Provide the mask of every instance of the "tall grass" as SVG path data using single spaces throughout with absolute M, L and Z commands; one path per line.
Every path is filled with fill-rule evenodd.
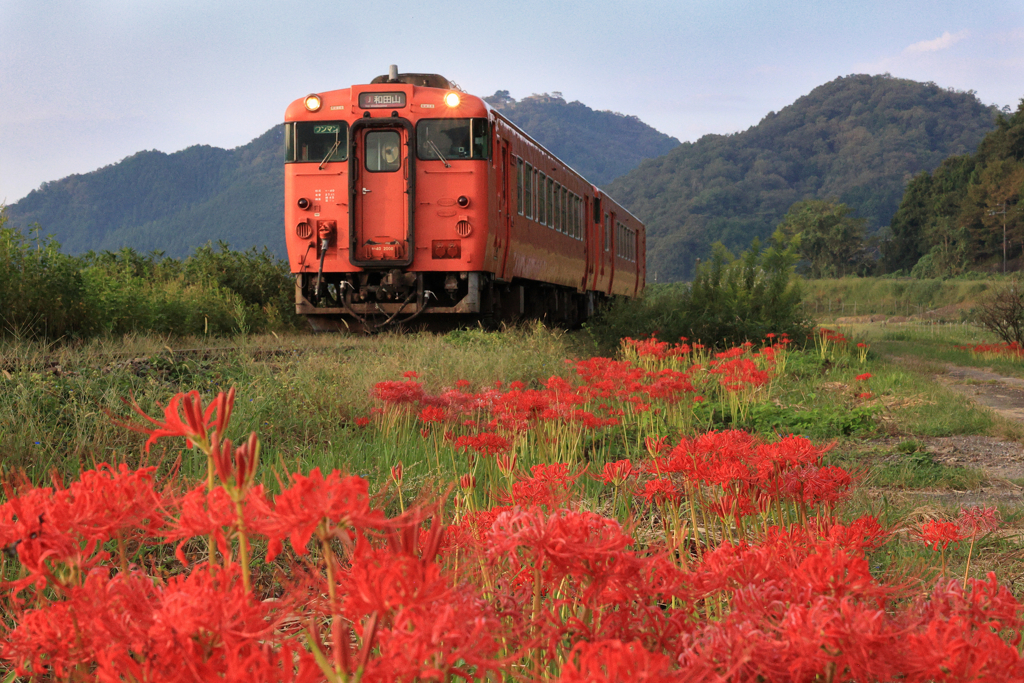
M 820 320 L 833 320 L 839 317 L 867 315 L 902 316 L 923 315 L 936 309 L 955 307 L 956 312 L 948 313 L 945 318 L 955 320 L 972 319 L 975 304 L 1003 282 L 999 275 L 974 279 L 954 279 L 948 280 L 930 279 L 849 277 L 838 279 L 818 279 L 801 281 L 804 312 Z
M 181 260 L 165 257 L 159 252 L 140 254 L 131 249 L 73 256 L 63 253 L 55 240 L 8 226 L 5 213 L 0 206 L 0 338 L 78 339 L 138 332 L 184 335 L 221 335 L 286 329 L 299 323 L 292 310 L 293 282 L 286 266 L 266 250 L 232 251 L 222 242 L 217 250 L 211 245 L 200 247 L 188 258 Z

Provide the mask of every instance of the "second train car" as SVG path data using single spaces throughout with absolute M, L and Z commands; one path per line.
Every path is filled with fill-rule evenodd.
M 292 102 L 285 114 L 285 227 L 289 265 L 296 278 L 296 312 L 307 317 L 315 329 L 354 327 L 369 330 L 431 315 L 497 321 L 536 317 L 569 327 L 581 323 L 608 297 L 638 297 L 645 285 L 645 229 L 640 221 L 478 97 L 471 96 L 437 74 L 399 74 L 393 65 L 388 73 L 367 84 L 315 94 Z

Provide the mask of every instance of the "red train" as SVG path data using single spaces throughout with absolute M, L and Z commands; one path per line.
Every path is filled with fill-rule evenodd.
M 638 297 L 645 285 L 645 230 L 642 223 L 480 99 L 462 92 L 448 80 L 435 74 L 399 74 L 392 65 L 389 75 L 375 78 L 370 84 L 310 95 L 291 103 L 286 112 L 285 225 L 289 263 L 296 276 L 296 312 L 307 316 L 314 328 L 361 327 L 368 329 L 411 321 L 420 316 L 458 315 L 496 321 L 532 316 L 571 326 L 586 320 L 600 301 L 612 296 Z

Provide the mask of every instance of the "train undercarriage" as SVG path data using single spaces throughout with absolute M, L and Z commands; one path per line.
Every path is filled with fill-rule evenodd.
M 306 316 L 315 331 L 348 331 L 369 333 L 391 328 L 443 328 L 481 324 L 488 328 L 533 319 L 561 327 L 576 328 L 592 315 L 603 297 L 593 292 L 581 293 L 571 288 L 528 280 L 500 281 L 487 272 L 410 272 L 397 269 L 367 270 L 355 273 L 300 274 L 296 276 L 296 313 Z

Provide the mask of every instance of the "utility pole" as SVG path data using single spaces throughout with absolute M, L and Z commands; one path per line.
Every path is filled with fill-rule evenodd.
M 1005 276 L 1006 270 L 1007 251 L 1006 230 L 1006 216 L 1007 212 L 1005 200 L 1002 205 L 1002 210 L 1000 211 L 990 210 L 987 212 L 989 216 L 1002 215 L 1003 217 L 1003 273 Z

